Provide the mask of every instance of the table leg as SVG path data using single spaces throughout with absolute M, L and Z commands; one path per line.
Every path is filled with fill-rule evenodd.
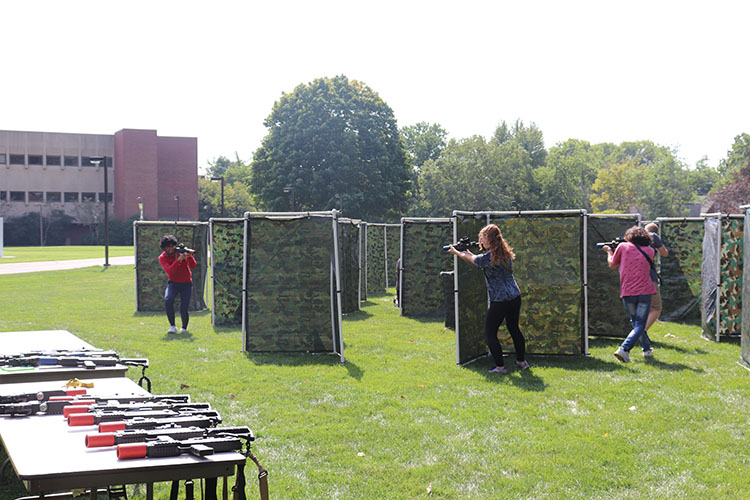
M 224 476 L 223 479 L 223 494 L 222 499 L 224 500 L 228 500 L 228 476 Z
M 146 496 L 147 500 L 153 500 L 154 489 L 153 482 L 150 482 L 146 484 Z

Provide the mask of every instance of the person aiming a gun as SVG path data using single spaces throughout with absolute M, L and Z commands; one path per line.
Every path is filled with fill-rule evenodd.
M 632 329 L 621 345 L 614 354 L 615 358 L 625 363 L 630 362 L 629 352 L 639 340 L 644 353 L 651 351 L 650 341 L 645 332 L 652 296 L 656 292 L 656 288 L 651 279 L 650 273 L 652 260 L 655 254 L 655 249 L 651 246 L 652 240 L 647 230 L 638 226 L 633 226 L 626 231 L 623 243 L 619 244 L 614 252 L 607 244 L 601 248 L 607 253 L 608 266 L 613 270 L 619 267 L 620 285 L 620 295 L 631 323 Z
M 161 238 L 160 247 L 163 251 L 159 257 L 159 262 L 166 273 L 168 280 L 164 298 L 165 310 L 170 325 L 167 334 L 177 334 L 175 319 L 174 302 L 178 293 L 180 296 L 180 311 L 182 326 L 179 333 L 187 333 L 189 318 L 189 307 L 192 290 L 192 270 L 198 264 L 193 256 L 194 250 L 187 248 L 183 245 L 179 245 L 174 235 L 166 235 Z
M 495 366 L 488 371 L 492 373 L 508 373 L 504 365 L 502 347 L 497 336 L 498 329 L 505 320 L 506 327 L 512 338 L 516 355 L 516 365 L 521 369 L 529 369 L 529 364 L 525 359 L 525 338 L 519 327 L 519 320 L 521 305 L 521 294 L 512 272 L 513 259 L 515 255 L 512 249 L 503 238 L 497 225 L 489 224 L 481 230 L 478 237 L 481 249 L 488 250 L 485 254 L 475 255 L 467 249 L 459 251 L 452 244 L 447 248 L 448 252 L 483 270 L 485 277 L 490 304 L 485 317 L 485 338 L 494 361 Z

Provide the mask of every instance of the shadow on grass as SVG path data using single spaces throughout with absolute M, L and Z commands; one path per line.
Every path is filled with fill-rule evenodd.
M 654 338 L 650 338 L 652 346 L 655 350 L 670 350 L 681 353 L 688 354 L 709 354 L 708 351 L 701 349 L 687 349 L 683 347 L 660 341 L 655 341 Z M 601 337 L 593 337 L 589 339 L 589 347 L 608 347 L 615 349 L 626 339 L 622 338 Z
M 189 331 L 185 333 L 172 333 L 174 334 L 165 333 L 162 339 L 169 342 L 179 341 L 188 342 L 193 342 L 196 340 Z
M 360 310 L 349 313 L 344 314 L 343 317 L 345 321 L 352 321 L 354 322 L 366 320 L 374 315 L 364 310 Z
M 338 354 L 330 353 L 301 353 L 295 352 L 273 353 L 259 353 L 243 352 L 244 357 L 256 365 L 268 365 L 292 367 L 321 366 L 341 366 L 340 358 Z M 361 380 L 364 371 L 349 359 L 344 365 L 349 375 L 349 376 L 357 380 Z

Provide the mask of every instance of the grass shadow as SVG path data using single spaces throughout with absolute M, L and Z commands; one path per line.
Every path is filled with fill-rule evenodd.
M 195 340 L 194 336 L 189 331 L 185 333 L 174 333 L 170 334 L 166 333 L 163 335 L 162 340 L 169 342 L 182 341 L 190 342 L 194 342 Z
M 349 313 L 343 314 L 343 319 L 346 321 L 351 321 L 355 322 L 367 320 L 373 316 L 373 314 L 363 310 L 358 310 L 360 311 L 356 311 Z
M 260 353 L 244 352 L 243 354 L 247 360 L 258 366 L 267 365 L 294 367 L 317 366 L 323 365 L 330 366 L 342 365 L 338 354 L 326 352 L 325 353 L 295 352 L 271 353 Z M 350 360 L 347 360 L 344 365 L 350 377 L 360 381 L 364 373 L 362 369 Z
M 651 341 L 652 346 L 656 350 L 670 350 L 681 353 L 688 354 L 701 354 L 706 355 L 710 353 L 706 350 L 697 348 L 693 349 L 687 349 L 681 346 L 655 340 L 652 336 Z M 589 339 L 589 346 L 605 348 L 608 347 L 615 349 L 625 340 L 624 338 L 604 337 L 593 337 Z M 639 348 L 637 345 L 634 349 Z
M 694 373 L 703 373 L 706 371 L 700 368 L 696 368 L 682 363 L 670 363 L 658 360 L 657 358 L 644 358 L 644 362 L 648 365 L 662 370 L 674 372 L 681 371 L 690 371 Z

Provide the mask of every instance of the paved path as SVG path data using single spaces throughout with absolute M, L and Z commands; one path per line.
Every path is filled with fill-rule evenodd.
M 0 275 L 5 274 L 14 274 L 44 271 L 64 270 L 96 266 L 103 266 L 105 258 L 86 259 L 32 262 L 0 264 Z M 110 265 L 134 265 L 134 256 L 126 256 L 122 257 L 110 257 L 109 260 Z

